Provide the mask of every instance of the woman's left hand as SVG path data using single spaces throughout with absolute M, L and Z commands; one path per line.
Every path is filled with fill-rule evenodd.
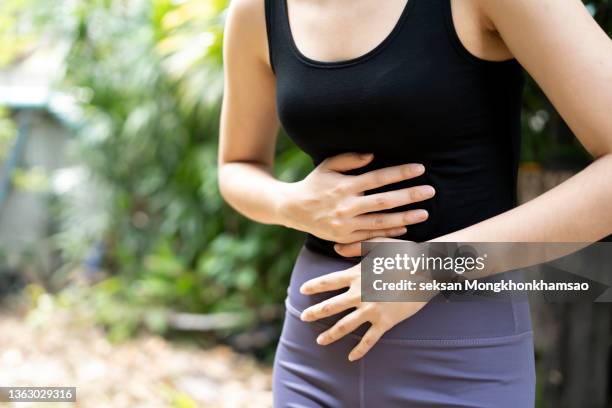
M 348 359 L 354 361 L 363 357 L 377 342 L 383 334 L 400 322 L 412 316 L 425 306 L 428 302 L 361 302 L 361 263 L 348 269 L 321 276 L 306 282 L 300 287 L 300 292 L 305 295 L 309 295 L 341 289 L 348 288 L 345 292 L 305 309 L 300 316 L 303 321 L 310 322 L 334 315 L 353 307 L 357 309 L 342 318 L 333 326 L 318 336 L 317 341 L 318 345 L 328 345 L 340 339 L 366 322 L 370 321 L 371 325 L 359 343 L 349 354 Z

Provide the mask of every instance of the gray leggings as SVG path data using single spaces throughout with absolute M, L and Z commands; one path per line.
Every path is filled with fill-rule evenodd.
M 415 408 L 428 407 L 477 407 L 514 408 L 533 407 L 535 396 L 535 374 L 532 335 L 528 303 L 524 301 L 470 301 L 448 302 L 440 295 L 413 317 L 402 322 L 386 333 L 365 357 L 355 362 L 349 362 L 347 356 L 368 327 L 362 326 L 355 332 L 329 346 L 319 346 L 315 340 L 318 335 L 345 314 L 310 323 L 302 322 L 299 317 L 300 312 L 307 307 L 340 292 L 311 296 L 301 295 L 298 290 L 301 283 L 320 275 L 345 269 L 354 263 L 318 254 L 304 247 L 301 251 L 294 268 L 286 301 L 287 311 L 273 369 L 274 407 L 371 407 L 382 408 L 405 407 Z

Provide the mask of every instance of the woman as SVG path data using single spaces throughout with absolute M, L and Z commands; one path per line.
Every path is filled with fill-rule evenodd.
M 578 0 L 384 0 L 234 0 L 228 16 L 225 44 L 226 85 L 222 115 L 219 182 L 223 196 L 236 209 L 257 222 L 282 225 L 309 233 L 294 268 L 286 302 L 287 313 L 274 367 L 273 393 L 276 406 L 329 407 L 526 407 L 534 405 L 534 367 L 529 306 L 524 302 L 444 302 L 437 295 L 428 302 L 360 302 L 359 242 L 380 237 L 417 241 L 481 242 L 486 241 L 596 241 L 612 232 L 612 184 L 609 179 L 612 169 L 612 43 Z M 584 170 L 556 188 L 518 207 L 515 194 L 520 132 L 522 67 L 537 81 L 595 161 Z M 280 121 L 289 136 L 312 158 L 317 167 L 303 180 L 291 184 L 278 181 L 272 174 L 275 140 Z

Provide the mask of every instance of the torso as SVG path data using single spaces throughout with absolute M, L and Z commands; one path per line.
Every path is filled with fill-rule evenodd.
M 426 222 L 411 226 L 402 238 L 419 242 L 463 228 L 512 208 L 515 204 L 515 183 L 520 135 L 520 104 L 523 80 L 521 67 L 515 60 L 491 61 L 475 55 L 459 37 L 461 30 L 468 36 L 476 34 L 469 24 L 456 25 L 457 18 L 465 13 L 454 8 L 451 0 L 394 0 L 387 2 L 384 11 L 375 11 L 380 3 L 358 0 L 351 9 L 343 0 L 322 4 L 300 0 L 267 0 L 270 60 L 276 76 L 276 101 L 279 118 L 287 133 L 317 164 L 329 156 L 348 151 L 375 153 L 374 162 L 358 172 L 410 162 L 424 163 L 427 172 L 420 178 L 389 186 L 381 191 L 419 184 L 432 184 L 438 193 L 433 199 L 412 207 L 425 208 L 431 215 Z M 333 243 L 310 235 L 306 244 L 310 249 L 332 256 L 338 256 L 333 249 Z M 477 51 L 503 56 L 503 50 L 481 37 Z
M 289 0 L 289 11 L 283 7 L 285 0 L 266 0 L 271 53 L 270 60 L 275 76 L 277 114 L 287 134 L 318 164 L 324 158 L 346 151 L 374 152 L 374 162 L 362 171 L 408 162 L 422 162 L 427 168 L 424 177 L 387 187 L 393 189 L 413 184 L 433 184 L 437 197 L 424 203 L 431 216 L 427 222 L 410 227 L 404 239 L 422 241 L 475 223 L 515 206 L 515 181 L 520 133 L 521 67 L 490 33 L 480 32 L 480 17 L 464 7 L 473 0 L 459 0 L 460 8 L 451 10 L 449 0 L 389 0 L 381 3 L 370 0 Z M 377 404 L 384 406 L 483 406 L 487 405 L 533 406 L 535 377 L 529 308 L 527 302 L 467 300 L 447 302 L 439 295 L 415 315 L 388 330 L 360 364 L 348 363 L 345 356 L 369 327 L 365 324 L 333 345 L 320 348 L 314 338 L 351 310 L 311 324 L 298 319 L 303 310 L 340 293 L 342 289 L 311 296 L 298 292 L 305 281 L 350 267 L 351 263 L 336 254 L 331 243 L 310 235 L 295 264 L 288 291 L 286 317 L 275 360 L 273 385 L 275 404 L 350 406 Z M 520 281 L 520 273 L 511 271 L 510 279 Z

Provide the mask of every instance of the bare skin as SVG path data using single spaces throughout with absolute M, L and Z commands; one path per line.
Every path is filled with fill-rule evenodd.
M 538 83 L 595 161 L 580 173 L 536 199 L 490 219 L 434 240 L 452 242 L 594 242 L 612 233 L 612 212 L 608 210 L 612 197 L 612 118 L 608 112 L 612 104 L 612 42 L 591 17 L 579 0 L 452 0 L 454 22 L 461 41 L 470 52 L 483 59 L 502 60 L 515 57 Z M 230 12 L 226 42 L 226 93 L 223 112 L 220 157 L 220 185 L 225 198 L 237 209 L 255 220 L 290 226 L 296 222 L 287 219 L 287 193 L 300 197 L 300 187 L 275 180 L 271 172 L 276 131 L 278 126 L 274 103 L 274 78 L 269 66 L 262 0 L 235 0 Z M 389 32 L 404 4 L 401 0 L 374 3 L 370 0 L 289 0 L 290 21 L 296 43 L 303 54 L 315 60 L 330 61 L 354 58 L 374 47 Z M 314 321 L 352 307 L 357 308 L 319 338 L 320 344 L 328 344 L 341 338 L 366 321 L 372 324 L 359 344 L 349 353 L 349 361 L 363 357 L 385 332 L 398 323 L 417 313 L 426 303 L 420 302 L 360 302 L 360 264 L 350 269 L 323 276 L 305 283 L 301 289 L 304 294 L 313 294 L 347 287 L 347 292 L 303 311 L 303 320 Z M 346 256 L 359 255 L 359 242 L 338 241 L 337 253 Z M 300 228 L 329 230 L 329 226 L 304 226 Z M 252 192 L 254 182 L 262 187 Z M 376 236 L 393 235 L 379 231 Z

